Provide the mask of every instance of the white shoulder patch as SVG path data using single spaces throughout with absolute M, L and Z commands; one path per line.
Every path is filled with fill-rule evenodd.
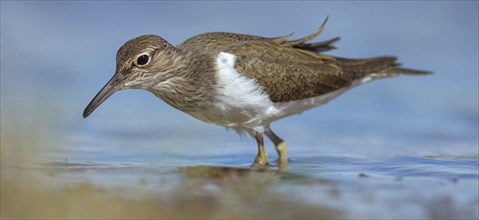
M 236 56 L 232 54 L 221 52 L 217 58 L 218 70 L 219 68 L 218 77 L 218 83 L 221 89 L 221 94 L 226 98 L 230 100 L 235 102 L 234 105 L 246 107 L 251 106 L 257 105 L 261 102 L 271 102 L 267 94 L 263 93 L 263 88 L 253 79 L 248 78 L 239 73 L 235 68 Z
M 217 75 L 218 83 L 218 107 L 223 110 L 223 114 L 227 121 L 233 124 L 238 123 L 244 125 L 258 120 L 262 122 L 262 119 L 269 118 L 265 115 L 275 114 L 276 112 L 272 102 L 267 94 L 263 92 L 263 87 L 254 79 L 248 78 L 237 71 L 235 67 L 236 61 L 236 56 L 229 53 L 221 52 L 217 57 L 217 65 L 218 71 Z

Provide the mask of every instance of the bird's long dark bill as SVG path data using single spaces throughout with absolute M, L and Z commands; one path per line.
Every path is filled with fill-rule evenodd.
M 83 113 L 83 117 L 85 118 L 87 117 L 101 104 L 109 97 L 121 88 L 125 79 L 123 75 L 116 73 L 110 80 L 98 93 L 88 105 L 85 109 Z

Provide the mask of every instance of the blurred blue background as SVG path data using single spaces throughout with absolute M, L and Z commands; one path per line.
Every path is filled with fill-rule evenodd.
M 317 41 L 339 36 L 338 49 L 326 54 L 355 58 L 395 55 L 405 67 L 434 71 L 433 75 L 418 77 L 401 77 L 374 82 L 354 89 L 326 105 L 272 124 L 278 134 L 288 141 L 293 157 L 300 155 L 348 154 L 355 155 L 437 155 L 478 157 L 478 1 L 427 1 L 361 2 L 340 1 L 248 2 L 99 1 L 1 1 L 1 117 L 2 129 L 2 145 L 23 145 L 49 149 L 49 153 L 73 154 L 92 150 L 85 159 L 92 159 L 101 151 L 103 156 L 98 160 L 158 160 L 167 148 L 170 153 L 217 155 L 219 150 L 232 155 L 244 153 L 246 159 L 237 163 L 247 163 L 256 153 L 255 142 L 239 140 L 234 132 L 225 132 L 223 128 L 206 124 L 172 108 L 146 91 L 130 90 L 118 92 L 97 109 L 88 119 L 82 119 L 81 115 L 84 108 L 115 71 L 115 55 L 120 46 L 129 39 L 144 34 L 158 34 L 175 45 L 199 33 L 217 31 L 233 32 L 273 37 L 295 32 L 294 38 L 303 36 L 315 30 L 329 14 L 330 18 L 325 30 Z M 147 148 L 145 156 L 131 156 Z M 33 127 L 38 134 L 30 144 Z M 270 155 L 275 152 L 269 147 Z

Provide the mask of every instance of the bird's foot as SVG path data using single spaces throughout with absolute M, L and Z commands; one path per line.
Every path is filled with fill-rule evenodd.
M 288 159 L 283 157 L 279 157 L 276 161 L 278 166 L 280 170 L 285 170 L 288 166 Z
M 281 168 L 286 168 L 288 164 L 287 148 L 285 142 L 281 141 L 280 143 L 276 144 L 276 150 L 279 156 L 279 157 L 277 160 L 278 166 Z
M 251 166 L 251 167 L 256 168 L 265 168 L 269 167 L 268 159 L 266 155 L 264 154 L 258 154 L 255 159 L 255 160 Z

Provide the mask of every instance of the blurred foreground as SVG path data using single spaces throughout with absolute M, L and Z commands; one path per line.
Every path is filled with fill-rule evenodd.
M 178 219 L 246 218 L 259 219 L 321 219 L 344 218 L 428 218 L 435 219 L 478 218 L 478 160 L 476 156 L 470 157 L 431 156 L 423 157 L 370 157 L 326 156 L 316 157 L 292 149 L 292 160 L 287 170 L 280 171 L 275 167 L 265 170 L 253 170 L 248 167 L 252 155 L 239 153 L 234 157 L 227 151 L 217 154 L 218 147 L 209 147 L 204 155 L 200 153 L 190 159 L 188 151 L 176 156 L 171 152 L 163 152 L 167 158 L 155 162 L 134 162 L 134 160 L 145 161 L 156 149 L 139 156 L 133 153 L 129 157 L 121 157 L 122 148 L 98 149 L 93 154 L 87 149 L 79 149 L 75 154 L 63 153 L 78 158 L 88 158 L 100 154 L 105 156 L 97 161 L 76 160 L 69 157 L 61 158 L 57 154 L 66 150 L 42 152 L 29 147 L 27 143 L 17 142 L 18 149 L 6 144 L 8 136 L 2 136 L 1 187 L 1 219 L 54 218 L 81 218 L 140 219 L 151 218 Z M 237 142 L 246 146 L 247 141 Z M 118 162 L 119 158 L 123 158 L 124 162 Z M 224 167 L 224 163 L 233 164 Z

